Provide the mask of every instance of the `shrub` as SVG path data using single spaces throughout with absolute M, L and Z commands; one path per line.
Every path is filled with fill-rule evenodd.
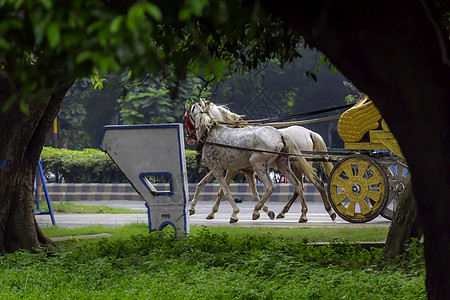
M 100 150 L 87 148 L 81 151 L 62 149 L 58 149 L 51 147 L 45 147 L 40 155 L 44 170 L 44 176 L 49 180 L 51 173 L 55 175 L 56 182 L 61 182 L 63 177 L 65 183 L 124 183 L 128 182 L 124 174 L 110 158 L 108 155 Z M 198 163 L 196 159 L 197 152 L 192 150 L 186 150 L 186 163 L 189 182 L 197 182 L 203 178 L 208 172 L 208 170 L 203 163 Z
M 101 183 L 108 183 L 113 182 L 118 183 L 123 182 L 127 182 L 125 175 L 123 173 L 109 157 L 106 153 L 96 149 L 91 149 L 87 148 L 82 151 L 69 150 L 65 149 L 57 149 L 50 147 L 44 147 L 41 155 L 41 159 L 43 164 L 46 177 L 53 173 L 57 179 L 64 178 L 64 181 L 68 183 L 86 183 L 90 182 Z

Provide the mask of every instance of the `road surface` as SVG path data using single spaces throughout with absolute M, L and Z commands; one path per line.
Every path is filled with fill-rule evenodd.
M 255 202 L 247 202 L 239 203 L 240 213 L 238 214 L 239 222 L 232 224 L 229 223 L 230 216 L 232 211 L 229 203 L 223 201 L 214 220 L 205 220 L 213 205 L 213 201 L 199 201 L 196 207 L 196 213 L 189 217 L 190 225 L 222 225 L 243 227 L 245 226 L 282 227 L 303 227 L 326 226 L 352 227 L 371 226 L 389 226 L 391 222 L 380 216 L 370 222 L 362 224 L 349 223 L 338 216 L 333 222 L 324 209 L 323 204 L 315 202 L 308 202 L 308 222 L 304 223 L 297 223 L 300 216 L 300 204 L 296 202 L 284 219 L 278 219 L 270 220 L 266 214 L 261 211 L 261 217 L 257 220 L 252 220 L 252 213 Z M 145 205 L 143 201 L 80 201 L 71 203 L 83 205 L 104 205 L 112 207 L 119 207 L 142 211 L 142 213 L 136 214 L 72 214 L 54 213 L 56 225 L 62 227 L 79 227 L 99 224 L 105 226 L 120 226 L 131 223 L 142 222 L 148 222 Z M 50 215 L 35 215 L 40 226 L 52 226 Z M 267 205 L 276 214 L 282 210 L 284 203 L 272 202 L 268 202 Z

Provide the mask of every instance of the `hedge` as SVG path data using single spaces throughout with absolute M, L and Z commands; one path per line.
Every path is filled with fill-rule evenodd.
M 96 149 L 85 149 L 82 151 L 63 149 L 58 149 L 51 147 L 44 147 L 41 156 L 45 177 L 49 180 L 52 175 L 56 178 L 56 182 L 77 183 L 126 183 L 128 181 L 123 173 L 110 158 L 106 153 Z M 197 152 L 192 150 L 186 150 L 186 163 L 189 183 L 196 183 L 204 177 L 208 173 L 208 169 L 201 163 L 197 163 L 196 158 Z

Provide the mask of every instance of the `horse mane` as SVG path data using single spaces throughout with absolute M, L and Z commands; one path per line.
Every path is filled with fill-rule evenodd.
M 211 107 L 212 106 L 214 105 L 220 112 L 225 121 L 235 121 L 242 120 L 244 117 L 244 115 L 239 115 L 230 111 L 226 106 L 222 105 L 215 105 L 214 103 L 210 103 Z
M 192 117 L 195 121 L 195 125 L 199 131 L 199 132 L 208 131 L 212 128 L 213 124 L 211 122 L 212 118 L 214 118 L 214 115 L 211 115 L 211 109 L 217 109 L 221 115 L 223 121 L 238 121 L 243 119 L 245 115 L 239 115 L 230 111 L 226 106 L 222 105 L 217 105 L 206 100 L 202 98 L 196 102 L 186 103 L 186 108 L 189 112 Z M 237 124 L 231 127 L 240 127 L 240 124 Z

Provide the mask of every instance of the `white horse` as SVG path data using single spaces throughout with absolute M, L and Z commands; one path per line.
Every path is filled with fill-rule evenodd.
M 322 181 L 318 179 L 312 167 L 307 163 L 303 157 L 298 156 L 294 165 L 297 174 L 305 173 L 308 178 L 314 183 L 321 193 L 324 200 L 324 204 L 332 219 L 334 220 L 336 216 L 328 203 Z M 261 201 L 256 190 L 254 174 L 252 167 L 246 167 L 238 166 L 227 171 L 227 177 L 224 179 L 227 186 L 237 173 L 242 170 L 246 176 L 254 197 L 257 203 L 264 203 L 258 208 L 262 208 L 273 220 L 273 215 L 264 204 L 267 199 L 267 190 Z M 197 105 L 201 108 L 203 115 L 207 115 L 211 118 L 221 121 L 241 119 L 243 117 L 229 111 L 223 107 L 211 104 L 201 100 Z M 284 213 L 287 212 L 294 201 L 300 195 L 302 206 L 302 215 L 299 222 L 307 222 L 306 213 L 307 209 L 302 190 L 302 185 L 298 185 L 298 180 L 294 174 L 295 181 L 290 182 L 294 185 L 295 193 L 278 217 L 284 217 Z M 206 182 L 210 181 L 215 176 L 213 170 L 197 185 L 196 194 L 189 210 L 191 214 L 195 213 L 195 206 L 198 200 L 199 195 Z M 198 140 L 195 134 L 196 130 L 193 125 L 189 125 L 189 115 L 186 122 L 188 129 L 188 135 L 187 140 L 189 144 L 193 139 Z M 312 150 L 326 150 L 326 146 L 321 137 L 313 132 L 309 131 L 310 136 L 319 137 L 322 143 L 319 142 L 321 148 L 315 148 L 312 146 Z M 217 211 L 220 202 L 222 189 L 212 211 L 207 218 L 212 219 Z M 279 132 L 284 139 L 291 143 L 291 152 L 294 148 L 294 152 L 299 150 L 295 144 L 292 144 L 292 139 L 287 137 L 284 132 Z M 274 161 L 286 168 L 285 163 L 289 166 L 288 161 L 283 154 L 283 158 Z M 278 166 L 283 175 L 286 171 L 289 175 L 288 180 L 292 175 L 291 170 L 282 169 Z M 234 212 L 236 204 L 227 197 L 233 207 Z M 302 127 L 294 126 L 291 128 L 300 127 L 296 130 L 308 130 Z M 269 127 L 261 127 L 259 129 L 268 128 L 272 131 L 276 129 Z M 299 138 L 296 142 L 297 144 L 303 139 Z M 330 170 L 329 164 L 325 169 Z M 253 128 L 254 131 L 259 128 Z M 313 142 L 312 145 L 318 144 Z
M 310 130 L 300 126 L 292 126 L 279 130 L 291 136 L 300 151 L 316 151 L 327 152 L 327 146 L 320 135 Z M 201 99 L 199 103 L 209 114 L 213 119 L 223 122 L 242 120 L 244 116 L 233 113 L 224 106 L 219 106 Z M 195 213 L 195 208 L 201 192 L 207 182 L 211 181 L 214 177 L 211 171 L 198 183 L 193 200 L 189 209 L 191 215 Z M 336 214 L 332 211 L 322 183 L 321 181 L 312 181 L 320 193 L 326 210 L 334 221 Z M 246 177 L 252 192 L 253 197 L 257 202 L 259 199 L 252 170 L 247 169 L 242 171 Z M 283 209 L 277 216 L 277 218 L 284 218 L 295 200 L 299 196 L 295 190 L 293 195 Z M 213 207 L 211 212 L 206 219 L 213 219 L 215 214 L 218 210 L 223 194 L 222 190 L 219 190 L 218 197 Z M 297 178 L 303 178 L 302 170 L 298 161 L 293 160 L 293 171 Z M 322 161 L 322 167 L 328 177 L 333 167 L 331 162 Z M 227 172 L 226 178 L 228 185 L 238 172 Z M 262 209 L 273 219 L 271 212 L 265 205 Z M 187 135 L 186 142 L 192 145 L 195 141 Z M 299 219 L 300 222 L 306 221 L 303 219 Z M 229 124 L 237 124 L 232 122 Z

